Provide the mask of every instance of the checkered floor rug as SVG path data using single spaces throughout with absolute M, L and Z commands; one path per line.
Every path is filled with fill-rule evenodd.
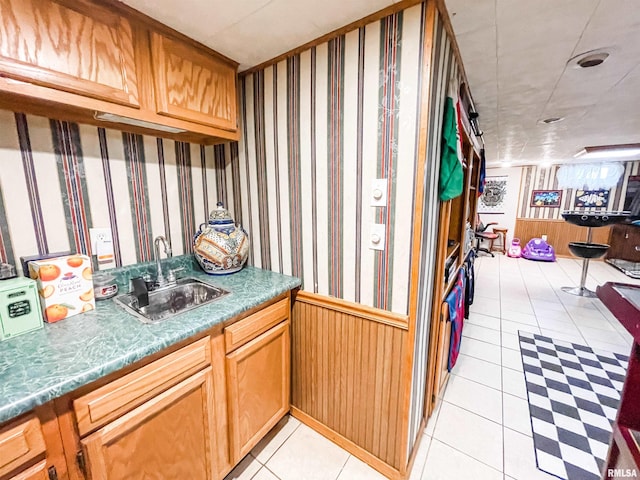
M 536 458 L 539 469 L 565 480 L 600 480 L 600 472 L 606 458 L 613 423 L 615 419 L 628 363 L 628 356 L 594 349 L 581 345 L 552 339 L 541 335 L 519 332 L 520 346 L 526 382 Z

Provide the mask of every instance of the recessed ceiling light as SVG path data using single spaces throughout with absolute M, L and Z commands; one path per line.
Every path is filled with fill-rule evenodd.
M 596 54 L 589 55 L 577 61 L 577 65 L 578 65 L 582 68 L 587 68 L 594 67 L 600 65 L 608 58 L 609 54 L 605 52 Z
M 510 167 L 512 166 L 512 162 L 508 161 L 503 161 L 502 163 L 501 161 L 501 166 L 504 167 Z
M 542 123 L 547 124 L 552 124 L 557 123 L 565 119 L 563 118 L 565 117 L 550 117 L 539 121 Z
M 601 65 L 610 55 L 615 48 L 608 48 L 606 49 L 601 49 L 593 50 L 579 54 L 574 57 L 570 59 L 568 63 L 575 68 L 589 68 Z
M 637 143 L 633 144 L 614 145 L 596 146 L 592 146 L 586 147 L 574 155 L 575 158 L 588 159 L 601 159 L 626 158 L 640 155 L 640 144 Z

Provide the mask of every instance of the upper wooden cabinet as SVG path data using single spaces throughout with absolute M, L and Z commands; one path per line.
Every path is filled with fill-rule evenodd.
M 154 79 L 157 113 L 172 117 L 227 129 L 236 129 L 236 75 L 235 68 L 227 63 L 213 56 L 202 53 L 186 43 L 154 32 L 151 36 L 151 51 Z
M 50 0 L 0 0 L 0 21 L 2 25 L 0 32 L 0 68 L 6 76 L 61 90 L 135 107 L 139 106 L 137 81 L 133 50 L 133 38 L 131 24 L 121 16 L 99 6 L 78 1 L 70 2 L 65 6 Z
M 222 140 L 237 140 L 239 136 L 236 117 L 236 77 L 237 63 L 127 6 L 116 0 L 0 0 L 0 108 L 67 120 L 204 144 L 218 143 Z

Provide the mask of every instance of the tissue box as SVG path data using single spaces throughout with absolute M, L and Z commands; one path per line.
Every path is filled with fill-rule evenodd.
M 86 312 L 94 309 L 95 305 L 91 266 L 89 257 L 79 254 L 29 262 L 30 277 L 37 281 L 40 300 L 45 322 L 53 323 L 80 313 Z

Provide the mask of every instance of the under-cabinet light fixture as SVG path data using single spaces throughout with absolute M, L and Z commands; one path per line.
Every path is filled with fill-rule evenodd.
M 124 124 L 139 127 L 172 133 L 182 133 L 188 130 L 168 126 L 166 125 L 125 117 L 120 115 L 104 112 L 100 112 L 96 111 L 94 114 L 94 119 L 108 122 Z
M 640 144 L 636 143 L 632 144 L 613 145 L 597 146 L 592 146 L 586 147 L 574 155 L 575 158 L 586 159 L 603 159 L 626 158 L 640 155 Z

